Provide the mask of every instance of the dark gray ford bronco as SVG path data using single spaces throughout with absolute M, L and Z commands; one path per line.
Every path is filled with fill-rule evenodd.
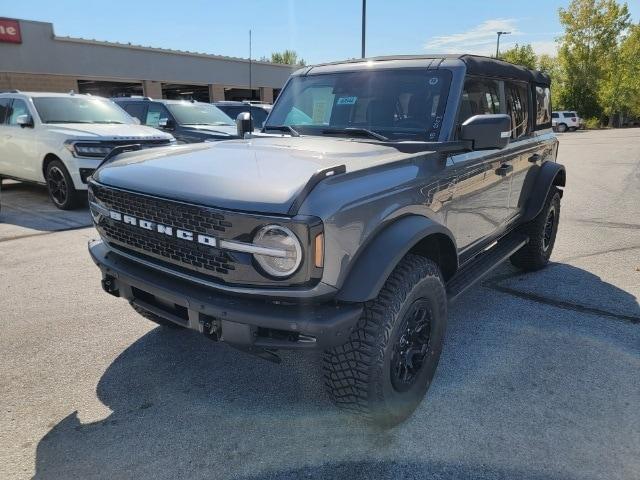
M 557 142 L 551 129 L 550 83 L 547 75 L 493 59 L 464 55 L 456 56 L 385 57 L 307 67 L 295 72 L 287 83 L 260 133 L 253 136 L 245 122 L 238 120 L 239 140 L 129 152 L 115 151 L 95 173 L 89 185 L 90 209 L 101 240 L 90 243 L 90 253 L 102 272 L 104 290 L 129 301 L 140 314 L 161 325 L 191 328 L 213 339 L 276 361 L 278 349 L 323 350 L 326 385 L 335 404 L 381 424 L 394 425 L 409 416 L 421 401 L 433 377 L 443 345 L 448 302 L 506 259 L 526 271 L 546 266 L 556 238 L 565 170 L 556 160 Z

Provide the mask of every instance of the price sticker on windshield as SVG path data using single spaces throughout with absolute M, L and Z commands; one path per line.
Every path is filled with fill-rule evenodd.
M 337 103 L 337 105 L 352 105 L 356 104 L 357 100 L 357 96 L 348 96 L 346 97 L 342 97 L 338 98 Z

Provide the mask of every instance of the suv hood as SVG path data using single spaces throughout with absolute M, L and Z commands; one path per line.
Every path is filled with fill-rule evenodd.
M 122 154 L 115 160 L 105 165 L 94 174 L 95 180 L 102 184 L 137 192 L 207 206 L 264 213 L 286 214 L 298 194 L 317 171 L 330 167 L 345 164 L 347 173 L 419 155 L 402 153 L 392 147 L 340 138 L 314 137 L 256 137 L 249 140 L 231 140 L 222 142 L 194 144 L 146 150 Z
M 166 133 L 150 127 L 132 124 L 89 124 L 80 123 L 76 124 L 48 124 L 48 131 L 69 137 L 75 139 L 100 141 L 125 140 L 149 140 L 172 139 L 172 135 Z

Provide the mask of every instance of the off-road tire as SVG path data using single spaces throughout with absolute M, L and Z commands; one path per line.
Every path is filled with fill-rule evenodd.
M 560 192 L 557 187 L 552 186 L 548 194 L 541 212 L 531 221 L 519 227 L 518 230 L 529 237 L 529 242 L 509 258 L 513 265 L 525 271 L 533 271 L 538 270 L 544 267 L 548 264 L 555 242 L 560 218 Z M 545 238 L 545 232 L 551 211 L 553 214 L 553 224 L 550 232 L 548 238 Z
M 81 192 L 76 190 L 70 175 L 65 166 L 60 160 L 53 160 L 47 164 L 45 174 L 45 179 L 50 200 L 58 208 L 62 210 L 71 210 L 83 206 L 86 201 L 86 196 Z M 57 190 L 53 185 L 57 185 L 60 190 Z
M 339 408 L 362 417 L 372 423 L 385 427 L 391 427 L 403 421 L 410 416 L 422 400 L 430 384 L 436 369 L 442 348 L 447 319 L 447 297 L 440 270 L 434 261 L 409 253 L 397 266 L 387 280 L 376 299 L 366 303 L 362 316 L 346 343 L 326 351 L 323 358 L 326 388 L 333 403 Z M 391 360 L 396 343 L 400 341 L 406 322 L 405 318 L 418 299 L 428 308 L 430 316 L 430 337 L 424 358 L 415 376 L 414 384 L 405 391 L 400 391 L 394 387 L 391 370 Z
M 136 305 L 130 302 L 131 307 L 138 313 L 145 318 L 163 327 L 178 329 L 186 328 L 182 326 L 163 318 Z

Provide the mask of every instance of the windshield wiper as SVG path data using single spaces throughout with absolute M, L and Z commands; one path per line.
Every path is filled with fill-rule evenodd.
M 275 130 L 289 133 L 294 137 L 298 137 L 300 136 L 299 132 L 289 125 L 266 125 L 262 128 L 265 130 Z
M 93 123 L 91 122 L 86 121 L 68 120 L 51 120 L 44 122 L 48 124 L 51 123 L 71 123 L 84 124 Z
M 323 134 L 346 134 L 365 135 L 378 140 L 383 141 L 389 141 L 389 138 L 371 130 L 365 128 L 355 127 L 347 127 L 343 128 L 334 128 L 321 130 Z
M 103 121 L 100 120 L 96 121 L 89 122 L 87 123 L 102 124 L 124 124 L 124 122 L 108 120 Z

